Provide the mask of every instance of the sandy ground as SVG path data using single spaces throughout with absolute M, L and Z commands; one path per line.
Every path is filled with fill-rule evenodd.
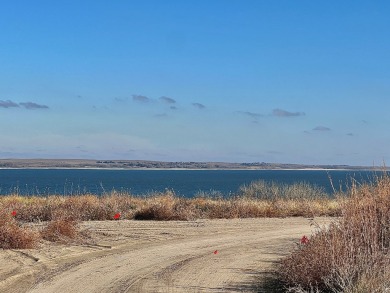
M 88 231 L 90 238 L 82 244 L 55 244 L 43 241 L 38 249 L 28 250 L 0 250 L 0 292 L 54 292 L 58 293 L 65 292 L 194 292 L 266 292 L 264 279 L 273 269 L 276 262 L 295 247 L 302 235 L 311 235 L 315 228 L 309 219 L 301 218 L 267 219 L 200 220 L 187 222 L 119 221 L 84 222 L 80 225 L 82 230 Z M 315 221 L 321 225 L 329 223 L 329 219 L 316 217 Z

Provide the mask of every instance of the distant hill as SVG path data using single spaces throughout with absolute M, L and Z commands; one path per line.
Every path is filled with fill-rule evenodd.
M 316 165 L 294 164 L 270 163 L 261 162 L 247 163 L 210 162 L 169 162 L 138 160 L 102 160 L 62 159 L 0 159 L 0 168 L 78 168 L 83 168 L 108 169 L 112 168 L 119 169 L 238 169 L 259 170 L 292 169 L 326 169 L 371 170 L 384 169 L 380 167 L 354 166 L 344 165 Z

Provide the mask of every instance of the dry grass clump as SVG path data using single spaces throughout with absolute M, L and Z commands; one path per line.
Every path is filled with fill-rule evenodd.
M 384 292 L 390 289 L 390 178 L 386 175 L 376 180 L 375 184 L 365 184 L 361 186 L 352 185 L 349 198 L 341 201 L 342 217 L 333 223 L 327 228 L 320 229 L 310 240 L 307 244 L 300 244 L 298 249 L 282 261 L 280 268 L 281 277 L 288 285 L 291 292 Z
M 309 184 L 305 182 L 299 182 L 292 184 L 287 184 L 265 181 L 261 180 L 251 182 L 249 185 L 244 185 L 240 187 L 239 191 L 239 195 L 243 197 L 249 198 L 253 198 L 265 200 L 274 200 L 279 199 L 290 200 L 295 199 L 304 200 L 308 200 L 324 198 L 328 198 L 330 196 L 325 192 L 324 188 L 314 185 Z
M 247 218 L 266 217 L 270 217 L 275 216 L 275 212 L 273 206 L 271 202 L 260 201 L 251 199 L 246 199 L 238 197 L 224 198 L 217 198 L 213 199 L 211 198 L 201 197 L 199 198 L 195 198 L 190 201 L 190 204 L 198 218 L 203 218 L 214 219 L 223 218 L 227 219 L 236 218 Z
M 25 249 L 34 248 L 37 244 L 40 237 L 38 233 L 27 228 L 23 227 L 9 214 L 0 214 L 0 248 L 5 249 Z
M 0 210 L 18 210 L 16 219 L 25 222 L 33 222 L 50 221 L 59 217 L 59 215 L 66 215 L 67 218 L 71 218 L 79 220 L 111 220 L 116 213 L 120 212 L 123 218 L 131 219 L 134 215 L 136 207 L 141 200 L 126 194 L 118 194 L 114 192 L 112 194 L 103 196 L 90 195 L 70 196 L 59 196 L 55 195 L 43 197 L 35 196 L 26 197 L 13 195 L 0 197 Z
M 311 188 L 308 184 L 302 185 L 298 184 L 279 187 L 280 192 L 269 196 L 265 196 L 266 190 L 260 190 L 264 196 L 256 196 L 257 188 L 257 182 L 253 182 L 249 187 L 242 188 L 239 194 L 234 196 L 224 197 L 213 192 L 209 195 L 203 192 L 194 198 L 181 198 L 176 196 L 172 191 L 168 191 L 144 198 L 143 201 L 137 202 L 135 210 L 134 219 L 139 220 L 189 220 L 199 218 L 215 219 L 220 218 L 230 219 L 235 218 L 280 217 L 299 216 L 309 217 L 320 216 L 333 216 L 340 215 L 340 207 L 337 200 L 329 198 L 329 195 L 317 188 Z M 260 186 L 265 186 L 266 183 L 260 182 Z M 277 188 L 277 185 L 273 184 L 271 185 Z
M 67 242 L 77 237 L 79 232 L 77 228 L 77 221 L 70 219 L 63 218 L 59 218 L 49 222 L 47 226 L 41 231 L 41 235 L 43 239 L 54 242 Z
M 334 198 L 330 198 L 323 188 L 303 182 L 300 182 L 292 184 L 281 184 L 273 182 L 268 182 L 263 180 L 259 180 L 243 186 L 240 188 L 239 197 L 249 201 L 249 199 L 258 203 L 269 204 L 266 216 L 280 217 L 299 216 L 307 217 L 322 216 L 340 216 L 340 208 L 339 201 Z
M 172 191 L 167 191 L 164 193 L 155 195 L 151 197 L 145 198 L 143 203 L 141 203 L 141 207 L 135 212 L 134 217 L 135 220 L 156 220 L 160 221 L 165 220 L 189 220 L 194 219 L 195 215 L 194 211 L 189 203 L 189 200 L 182 198 L 176 197 Z

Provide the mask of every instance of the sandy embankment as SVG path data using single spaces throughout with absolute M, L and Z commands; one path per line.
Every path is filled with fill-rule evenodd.
M 30 250 L 0 250 L 0 292 L 73 292 L 192 292 L 254 292 L 261 292 L 262 285 L 259 280 L 271 270 L 274 263 L 294 247 L 302 235 L 310 235 L 314 228 L 306 218 L 264 219 L 202 220 L 185 222 L 121 221 L 83 222 L 80 227 L 89 231 L 91 238 L 88 243 L 67 245 L 47 243 L 42 243 L 38 249 Z M 325 218 L 316 218 L 317 222 L 322 225 L 331 221 Z

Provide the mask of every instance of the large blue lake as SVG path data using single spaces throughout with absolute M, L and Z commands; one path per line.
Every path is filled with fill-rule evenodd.
M 15 193 L 22 195 L 48 195 L 52 194 L 73 195 L 91 193 L 100 195 L 113 190 L 128 192 L 135 195 L 145 195 L 151 192 L 171 189 L 179 196 L 191 197 L 202 191 L 206 192 L 219 191 L 224 195 L 235 194 L 241 185 L 257 180 L 291 184 L 298 182 L 304 182 L 323 187 L 329 194 L 333 193 L 329 177 L 336 188 L 344 187 L 351 182 L 351 178 L 361 181 L 371 181 L 375 173 L 367 171 L 283 170 L 107 170 L 53 169 L 0 169 L 0 195 Z

